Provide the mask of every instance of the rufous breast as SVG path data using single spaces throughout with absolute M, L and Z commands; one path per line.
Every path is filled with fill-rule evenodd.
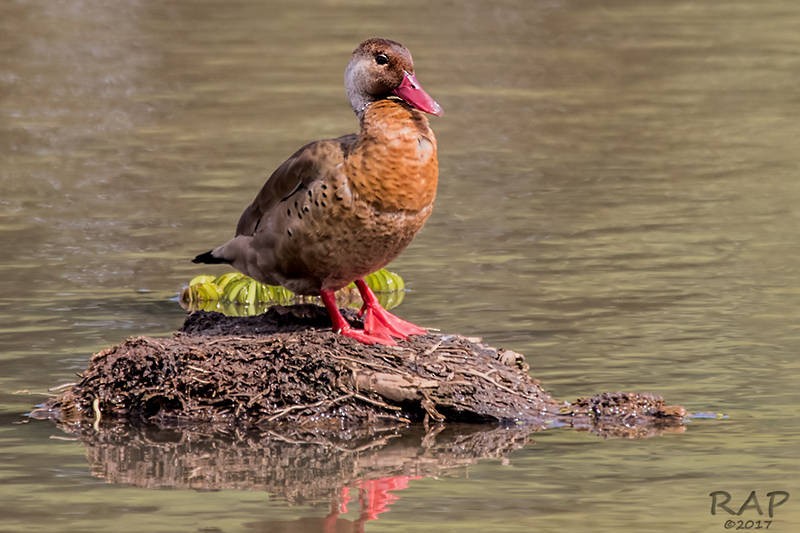
M 391 99 L 386 99 L 371 104 L 365 111 L 362 122 L 362 130 L 356 143 L 345 162 L 345 173 L 356 196 L 374 206 L 376 210 L 386 212 L 419 212 L 429 208 L 435 199 L 438 177 L 438 164 L 436 139 L 425 115 L 405 104 Z

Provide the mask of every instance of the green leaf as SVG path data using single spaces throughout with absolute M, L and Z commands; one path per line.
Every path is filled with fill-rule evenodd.
M 190 310 L 211 310 L 234 316 L 248 316 L 263 313 L 270 305 L 288 305 L 301 302 L 309 301 L 309 297 L 299 297 L 284 287 L 263 284 L 238 272 L 228 272 L 219 276 L 199 275 L 192 278 L 189 286 L 184 288 L 180 297 L 181 304 Z M 365 282 L 375 293 L 382 306 L 387 309 L 391 309 L 401 304 L 405 294 L 405 285 L 401 276 L 384 268 L 365 277 Z M 362 301 L 353 283 L 337 292 L 337 303 L 344 306 L 361 307 Z M 318 301 L 315 297 L 310 301 Z

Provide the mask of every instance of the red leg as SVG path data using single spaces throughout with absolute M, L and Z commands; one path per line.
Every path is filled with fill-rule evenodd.
M 320 295 L 331 319 L 333 331 L 337 333 L 357 340 L 365 344 L 377 344 L 392 345 L 396 344 L 389 334 L 383 334 L 380 332 L 369 332 L 352 328 L 342 315 L 336 302 L 334 291 L 323 289 Z
M 368 334 L 382 336 L 392 336 L 403 339 L 407 338 L 410 335 L 421 335 L 427 333 L 427 330 L 416 325 L 401 319 L 385 310 L 379 303 L 375 295 L 362 278 L 355 281 L 364 303 L 360 312 L 364 315 L 364 331 Z

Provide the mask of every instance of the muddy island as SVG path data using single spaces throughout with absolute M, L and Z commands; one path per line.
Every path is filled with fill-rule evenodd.
M 666 405 L 660 397 L 649 393 L 604 393 L 570 402 L 555 400 L 531 374 L 522 354 L 485 345 L 478 339 L 438 332 L 412 337 L 396 346 L 365 345 L 333 333 L 325 309 L 311 304 L 272 307 L 267 313 L 252 317 L 230 317 L 202 310 L 189 315 L 180 331 L 168 338 L 135 337 L 95 354 L 78 382 L 63 386 L 34 413 L 65 426 L 128 424 L 170 428 L 202 425 L 220 429 L 331 433 L 368 428 L 378 431 L 418 423 L 474 423 L 521 426 L 532 430 L 566 426 L 607 435 L 637 437 L 683 426 L 684 408 Z M 354 311 L 347 318 L 357 323 Z

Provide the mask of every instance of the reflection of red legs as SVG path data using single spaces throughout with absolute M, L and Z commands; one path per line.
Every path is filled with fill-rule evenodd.
M 427 332 L 425 329 L 401 319 L 385 310 L 378 301 L 375 295 L 363 279 L 357 279 L 355 283 L 359 291 L 364 302 L 359 314 L 364 316 L 364 331 L 368 334 L 380 337 L 396 337 L 401 339 L 405 339 L 410 335 L 421 335 Z
M 418 477 L 404 476 L 393 476 L 391 477 L 382 478 L 371 480 L 362 480 L 358 483 L 359 489 L 359 503 L 361 512 L 357 522 L 363 524 L 367 521 L 377 519 L 378 515 L 389 510 L 389 506 L 400 498 L 391 492 L 407 488 L 411 479 L 418 479 Z
M 323 533 L 336 533 L 337 529 L 337 524 L 339 520 L 340 514 L 347 514 L 347 505 L 350 499 L 349 491 L 349 487 L 343 487 L 339 496 L 332 499 L 329 514 L 323 518 L 323 522 L 322 529 Z
M 338 495 L 334 496 L 331 501 L 329 513 L 322 520 L 322 533 L 335 533 L 343 531 L 343 528 L 352 533 L 364 533 L 366 522 L 377 519 L 380 514 L 389 510 L 389 506 L 398 500 L 399 496 L 391 492 L 406 489 L 409 485 L 410 480 L 420 478 L 409 476 L 392 476 L 383 478 L 356 481 L 355 485 L 358 489 L 358 499 L 360 510 L 359 517 L 352 522 L 352 529 L 347 528 L 348 522 L 340 516 L 348 512 L 347 506 L 350 501 L 350 487 L 343 487 Z
M 407 488 L 410 480 L 420 478 L 408 476 L 394 476 L 370 480 L 357 480 L 354 485 L 358 488 L 358 499 L 360 510 L 359 517 L 351 523 L 353 529 L 347 528 L 347 532 L 358 533 L 364 533 L 366 522 L 377 519 L 379 514 L 388 511 L 391 504 L 398 500 L 399 496 L 390 492 Z M 347 527 L 348 521 L 340 518 L 348 512 L 347 506 L 350 501 L 350 487 L 343 487 L 340 493 L 332 498 L 329 514 L 322 519 L 322 533 L 335 533 L 340 532 Z
M 345 486 L 341 490 L 341 494 L 337 503 L 338 511 L 339 512 L 345 515 L 348 511 L 347 506 L 350 500 L 350 488 Z

